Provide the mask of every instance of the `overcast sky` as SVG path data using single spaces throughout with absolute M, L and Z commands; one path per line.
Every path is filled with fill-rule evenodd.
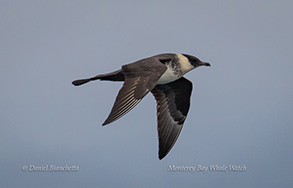
M 292 73 L 293 45 L 293 1 L 287 0 L 208 1 L 204 0 L 187 1 L 84 1 L 0 0 L 0 125 L 0 187 L 166 187 L 292 187 L 293 159 L 292 145 L 293 77 Z M 185 76 L 194 83 L 190 110 L 179 138 L 170 153 L 162 160 L 158 160 L 158 145 L 156 125 L 156 102 L 150 93 L 134 109 L 121 119 L 105 127 L 101 126 L 109 113 L 122 83 L 106 82 L 93 82 L 80 87 L 75 87 L 70 84 L 74 79 L 83 78 L 120 69 L 121 65 L 164 52 L 187 53 L 211 63 L 212 67 L 201 67 L 190 72 Z M 225 166 L 234 165 L 245 167 L 243 171 L 234 172 L 228 169 L 222 172 L 211 169 L 211 165 Z M 68 172 L 46 169 L 46 165 L 58 167 L 72 167 Z M 196 171 L 169 170 L 172 165 L 176 167 L 195 167 Z M 205 172 L 199 171 L 198 166 L 210 168 Z M 30 169 L 34 166 L 44 168 L 39 171 Z

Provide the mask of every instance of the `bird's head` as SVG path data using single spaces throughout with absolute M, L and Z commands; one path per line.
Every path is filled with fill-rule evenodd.
M 188 59 L 191 65 L 195 68 L 201 66 L 212 66 L 207 62 L 202 61 L 195 57 L 187 54 L 181 54 L 183 55 Z

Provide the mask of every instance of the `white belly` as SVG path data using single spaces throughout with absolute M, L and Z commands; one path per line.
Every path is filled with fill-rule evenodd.
M 157 83 L 158 84 L 164 84 L 175 81 L 176 80 L 180 78 L 181 76 L 178 77 L 178 75 L 175 75 L 171 69 L 168 68 L 170 67 L 168 67 L 164 74 L 161 76 Z

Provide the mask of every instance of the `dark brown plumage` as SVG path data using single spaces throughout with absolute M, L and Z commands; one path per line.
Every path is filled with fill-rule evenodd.
M 143 59 L 136 62 L 125 65 L 123 65 L 121 69 L 107 74 L 103 74 L 90 78 L 72 81 L 72 85 L 78 86 L 94 80 L 125 81 L 117 96 L 112 109 L 109 115 L 103 124 L 104 125 L 110 124 L 123 116 L 137 105 L 147 93 L 152 92 L 157 102 L 157 118 L 158 126 L 159 148 L 159 159 L 164 158 L 172 148 L 176 141 L 181 131 L 190 107 L 190 98 L 192 90 L 192 83 L 183 77 L 184 74 L 199 66 L 210 66 L 210 64 L 201 61 L 196 57 L 184 54 L 162 54 Z

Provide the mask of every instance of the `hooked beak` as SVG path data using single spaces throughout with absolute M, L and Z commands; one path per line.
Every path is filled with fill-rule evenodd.
M 206 62 L 201 62 L 201 65 L 204 66 L 211 66 L 210 63 Z

